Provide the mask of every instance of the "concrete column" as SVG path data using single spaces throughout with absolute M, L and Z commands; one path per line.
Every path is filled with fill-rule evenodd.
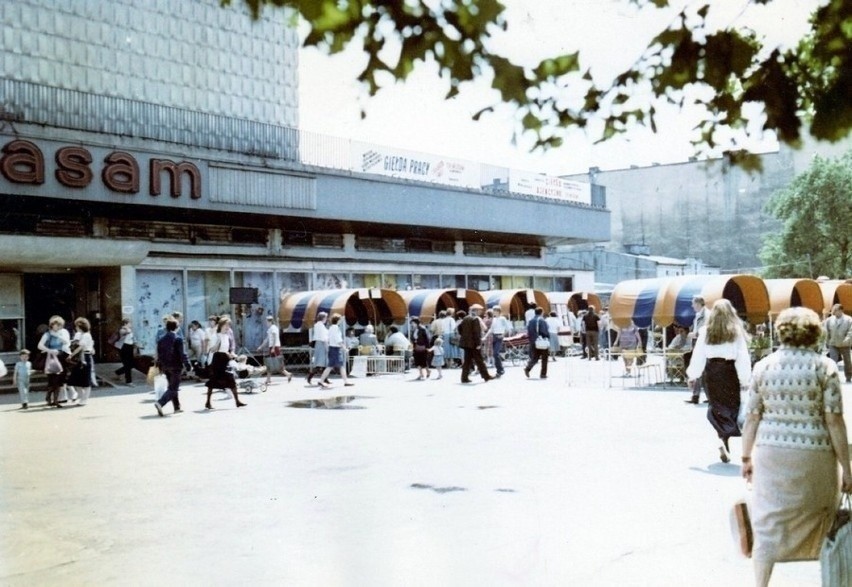
M 282 253 L 282 233 L 281 229 L 277 228 L 271 228 L 268 233 L 268 241 L 269 239 L 268 247 L 271 254 L 275 256 L 280 256 Z
M 120 290 L 121 312 L 122 317 L 128 317 L 134 320 L 136 309 L 136 270 L 134 266 L 120 266 Z M 135 319 L 132 324 L 136 325 Z

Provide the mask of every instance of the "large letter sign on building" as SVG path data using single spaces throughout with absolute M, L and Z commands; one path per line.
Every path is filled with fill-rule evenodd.
M 47 142 L 41 147 L 31 141 L 17 139 L 7 142 L 0 150 L 0 175 L 10 183 L 37 186 L 45 185 L 46 163 L 42 148 L 48 146 Z M 167 179 L 169 195 L 173 198 L 180 198 L 184 192 L 182 186 L 187 185 L 190 200 L 199 200 L 202 196 L 202 176 L 198 166 L 191 162 L 151 157 L 148 161 L 148 195 L 155 197 L 163 192 L 163 176 Z M 53 174 L 59 184 L 68 188 L 85 189 L 90 186 L 94 178 L 92 167 L 95 158 L 87 148 L 75 146 L 61 146 L 55 149 L 55 170 Z M 104 187 L 111 192 L 127 194 L 136 194 L 140 192 L 141 173 L 137 157 L 125 151 L 112 151 L 104 156 L 100 177 Z

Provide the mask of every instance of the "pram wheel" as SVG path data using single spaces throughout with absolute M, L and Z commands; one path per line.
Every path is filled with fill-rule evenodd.
M 260 391 L 263 393 L 267 391 L 268 387 L 267 383 L 265 382 L 263 383 L 261 383 L 259 387 L 260 387 Z

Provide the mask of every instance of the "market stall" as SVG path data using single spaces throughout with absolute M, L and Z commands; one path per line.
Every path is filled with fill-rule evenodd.
M 541 291 L 532 289 L 513 289 L 511 290 L 494 290 L 481 292 L 487 302 L 486 306 L 490 308 L 494 306 L 500 306 L 503 315 L 513 321 L 523 320 L 526 311 L 531 303 L 543 308 L 547 316 L 550 311 L 550 303 L 545 293 Z
M 668 281 L 660 278 L 652 279 L 628 280 L 617 283 L 612 292 L 609 304 L 609 312 L 612 323 L 619 328 L 629 326 L 631 319 L 639 328 L 648 328 L 654 319 L 655 311 L 659 299 L 665 295 L 667 289 Z
M 824 317 L 830 311 L 832 306 L 837 303 L 843 305 L 845 313 L 852 311 L 852 284 L 847 281 L 839 280 L 823 280 L 817 282 L 820 288 L 823 296 L 825 314 L 820 311 L 820 315 Z
M 482 294 L 476 290 L 466 289 L 432 289 L 430 290 L 407 290 L 397 292 L 406 303 L 409 316 L 419 318 L 425 324 L 430 323 L 439 312 L 448 308 L 467 311 L 472 304 L 486 305 Z
M 332 314 L 337 313 L 343 316 L 347 325 L 387 324 L 403 324 L 407 314 L 407 306 L 404 300 L 395 290 L 372 288 L 367 289 L 323 290 L 285 294 L 281 300 L 279 312 L 279 322 L 282 328 L 293 330 L 307 330 L 313 326 L 316 315 L 322 311 Z
M 809 279 L 793 279 L 765 279 L 764 281 L 770 301 L 770 312 L 773 317 L 785 309 L 792 307 L 805 307 L 811 309 L 821 316 L 824 305 L 823 295 L 819 285 L 816 281 Z
M 686 326 L 691 325 L 695 314 L 692 305 L 692 298 L 697 295 L 703 297 L 708 309 L 717 299 L 724 298 L 730 301 L 739 315 L 752 324 L 760 324 L 766 322 L 769 316 L 770 304 L 767 288 L 762 279 L 754 275 L 739 274 L 735 275 L 699 275 L 667 278 L 666 294 L 660 299 L 654 312 L 654 323 L 664 327 L 674 323 Z

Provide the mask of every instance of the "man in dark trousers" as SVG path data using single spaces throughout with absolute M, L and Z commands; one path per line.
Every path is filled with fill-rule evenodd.
M 535 344 L 537 338 L 541 336 L 549 340 L 549 331 L 548 326 L 543 316 L 544 309 L 536 306 L 534 316 L 527 325 L 529 361 L 524 369 L 525 376 L 529 377 L 531 369 L 535 366 L 536 362 L 540 362 L 541 366 L 539 377 L 546 380 L 548 366 L 549 348 L 538 349 Z
M 457 328 L 460 337 L 459 345 L 464 351 L 461 378 L 461 383 L 471 383 L 469 375 L 474 362 L 483 380 L 487 382 L 493 378 L 488 372 L 482 356 L 481 349 L 483 343 L 482 324 L 479 314 L 483 308 L 480 304 L 474 304 L 470 306 L 470 314 L 463 317 Z
M 588 360 L 599 360 L 599 344 L 600 318 L 597 314 L 594 306 L 589 306 L 587 313 L 582 319 L 585 326 L 586 338 L 586 342 L 588 349 Z
M 180 403 L 178 394 L 182 370 L 185 368 L 189 369 L 189 363 L 185 351 L 183 338 L 177 336 L 178 322 L 171 316 L 165 322 L 165 333 L 157 343 L 157 356 L 158 366 L 161 372 L 166 375 L 168 382 L 168 388 L 161 398 L 154 403 L 159 416 L 164 416 L 163 408 L 170 400 L 173 404 L 175 413 L 181 412 Z

